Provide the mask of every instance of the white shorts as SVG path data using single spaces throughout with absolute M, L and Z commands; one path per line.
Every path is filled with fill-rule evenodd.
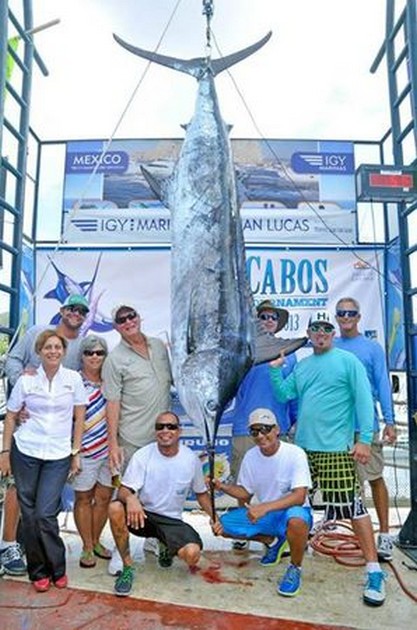
M 87 458 L 81 456 L 81 472 L 75 476 L 71 482 L 71 484 L 74 490 L 84 492 L 91 490 L 97 482 L 106 487 L 112 487 L 112 476 L 109 464 L 109 458 L 107 457 L 99 459 Z

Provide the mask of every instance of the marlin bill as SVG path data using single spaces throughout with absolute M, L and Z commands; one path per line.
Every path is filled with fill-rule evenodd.
M 174 381 L 182 405 L 195 426 L 199 427 L 208 444 L 213 444 L 220 418 L 225 408 L 234 396 L 242 379 L 253 364 L 268 361 L 282 353 L 287 354 L 304 345 L 306 339 L 283 340 L 262 332 L 256 324 L 256 314 L 247 276 L 243 232 L 240 218 L 234 168 L 227 126 L 221 117 L 214 79 L 216 75 L 260 49 L 270 39 L 270 33 L 252 46 L 215 61 L 208 57 L 183 60 L 143 50 L 125 42 L 115 35 L 116 41 L 129 51 L 145 59 L 195 77 L 199 84 L 194 115 L 188 125 L 178 160 L 171 176 L 164 179 L 143 168 L 143 173 L 156 195 L 172 211 L 171 230 L 171 346 Z

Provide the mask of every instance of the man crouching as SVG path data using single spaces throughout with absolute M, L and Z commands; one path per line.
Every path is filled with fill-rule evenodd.
M 195 567 L 199 561 L 203 544 L 200 537 L 191 526 L 181 519 L 186 497 L 193 490 L 202 509 L 211 517 L 211 506 L 203 475 L 200 461 L 194 452 L 180 442 L 180 420 L 173 412 L 164 412 L 157 417 L 155 425 L 156 441 L 138 450 L 132 457 L 123 476 L 116 500 L 109 505 L 110 525 L 117 548 L 123 561 L 123 570 L 116 580 L 114 588 L 115 595 L 126 596 L 130 594 L 134 578 L 133 562 L 129 547 L 129 532 L 136 536 L 159 539 L 159 565 L 164 568 L 171 567 L 174 555 L 184 560 L 190 568 Z
M 215 481 L 216 488 L 241 501 L 245 501 L 246 507 L 231 510 L 222 516 L 213 526 L 215 534 L 236 539 L 255 540 L 265 544 L 265 552 L 260 561 L 261 565 L 266 567 L 278 564 L 283 554 L 289 547 L 291 561 L 277 586 L 278 594 L 288 597 L 296 596 L 301 586 L 301 565 L 312 521 L 312 515 L 307 495 L 311 482 L 307 459 L 303 450 L 295 445 L 280 441 L 278 424 L 275 414 L 269 409 L 258 408 L 249 415 L 249 433 L 255 441 L 255 446 L 244 455 L 236 486 Z M 259 504 L 248 505 L 254 495 L 258 498 Z

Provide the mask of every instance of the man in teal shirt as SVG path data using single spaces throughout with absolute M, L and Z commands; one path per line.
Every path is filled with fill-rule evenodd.
M 353 354 L 333 347 L 335 329 L 328 311 L 318 311 L 311 316 L 307 332 L 313 348 L 313 354 L 300 361 L 288 378 L 283 378 L 282 369 L 285 358 L 281 357 L 271 363 L 271 378 L 275 395 L 282 402 L 297 398 L 299 407 L 295 443 L 306 450 L 313 482 L 313 489 L 319 488 L 326 506 L 325 520 L 350 519 L 367 564 L 367 579 L 363 595 L 363 602 L 374 607 L 382 605 L 385 599 L 385 575 L 381 570 L 378 560 L 371 520 L 361 498 L 355 470 L 355 462 L 366 464 L 370 457 L 370 446 L 373 434 L 373 399 L 365 368 Z M 359 428 L 359 437 L 355 443 L 355 422 Z

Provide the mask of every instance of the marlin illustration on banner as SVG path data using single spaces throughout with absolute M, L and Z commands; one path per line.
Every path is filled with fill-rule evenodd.
M 234 396 L 245 374 L 254 363 L 268 361 L 282 353 L 293 352 L 305 343 L 305 338 L 294 340 L 280 340 L 257 329 L 254 305 L 247 277 L 243 234 L 239 212 L 234 169 L 227 127 L 221 116 L 214 81 L 216 75 L 260 49 L 271 38 L 269 34 L 250 47 L 220 59 L 200 58 L 183 60 L 146 51 L 131 45 L 114 35 L 117 42 L 129 51 L 148 60 L 191 75 L 197 79 L 199 86 L 194 116 L 188 125 L 180 154 L 172 175 L 166 178 L 142 168 L 145 177 L 155 193 L 172 212 L 171 229 L 172 239 L 171 262 L 171 343 L 174 383 L 185 411 L 207 441 L 208 450 L 212 449 L 219 421 L 226 406 Z
M 91 280 L 78 283 L 58 268 L 50 256 L 49 261 L 56 273 L 58 278 L 56 286 L 44 295 L 45 298 L 54 299 L 58 301 L 62 306 L 68 296 L 76 294 L 85 296 L 89 303 L 89 312 L 80 330 L 80 334 L 84 336 L 91 330 L 102 333 L 111 331 L 113 328 L 111 320 L 104 317 L 98 310 L 98 303 L 104 291 L 100 292 L 96 297 L 94 294 L 94 289 L 101 260 L 102 254 L 100 254 L 97 261 L 92 278 Z M 51 319 L 50 324 L 55 325 L 59 323 L 60 315 L 59 310 Z

